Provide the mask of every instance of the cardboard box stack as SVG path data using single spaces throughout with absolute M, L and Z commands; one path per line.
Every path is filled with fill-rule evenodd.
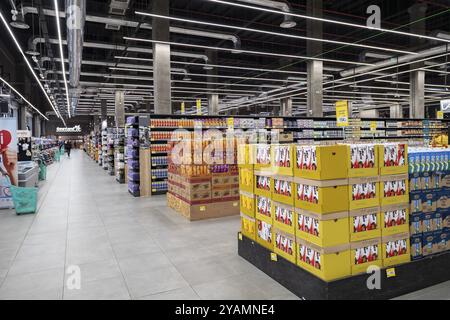
M 270 162 L 261 160 L 267 157 L 269 145 L 250 145 L 241 150 L 250 154 L 247 158 L 254 158 L 253 178 L 247 172 L 252 168 L 241 166 L 240 170 L 241 206 L 241 214 L 247 215 L 251 213 L 250 206 L 243 205 L 253 199 L 255 214 L 256 242 L 304 269 L 327 281 L 365 272 L 370 265 L 385 267 L 410 261 L 409 248 L 407 151 L 407 145 L 395 143 L 394 144 L 306 145 L 287 144 L 270 146 Z M 253 180 L 253 193 L 247 194 L 250 190 L 245 188 L 244 181 Z M 241 176 L 245 172 L 247 179 Z
M 225 152 L 226 148 L 225 145 L 230 142 L 225 139 L 218 141 L 213 141 L 220 144 L 221 148 L 216 148 L 206 141 L 198 142 L 192 139 L 188 139 L 183 142 L 189 153 L 189 155 L 185 153 L 181 155 L 183 165 L 173 161 L 176 151 L 172 152 L 177 142 L 173 142 L 169 143 L 171 150 L 168 155 L 168 195 L 167 193 L 168 206 L 179 212 L 190 220 L 198 220 L 239 214 L 239 181 L 238 168 L 237 164 L 216 164 L 211 159 L 207 160 L 206 157 L 211 157 L 218 156 L 217 152 Z M 233 142 L 227 146 L 231 145 L 233 149 L 232 153 L 234 157 L 235 142 Z
M 415 260 L 450 249 L 448 240 L 450 229 L 450 202 L 449 198 L 450 192 L 450 152 L 448 149 L 428 148 L 412 148 L 409 153 L 410 210 L 411 258 Z

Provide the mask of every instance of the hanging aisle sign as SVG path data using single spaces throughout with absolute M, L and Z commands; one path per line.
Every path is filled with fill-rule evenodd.
M 79 125 L 77 125 L 73 127 L 57 127 L 56 130 L 57 133 L 80 133 L 81 131 L 81 126 Z
M 197 99 L 196 101 L 197 115 L 202 115 L 202 112 L 201 99 Z
M 348 105 L 348 101 L 346 100 L 336 101 L 336 118 L 337 126 L 340 127 L 345 127 L 349 126 L 349 120 Z

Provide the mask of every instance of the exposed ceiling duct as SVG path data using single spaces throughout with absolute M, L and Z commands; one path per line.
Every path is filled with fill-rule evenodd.
M 239 0 L 239 2 L 243 2 L 255 5 L 267 7 L 280 10 L 284 12 L 290 13 L 292 12 L 291 8 L 289 4 L 283 1 L 261 0 Z M 296 26 L 296 22 L 293 20 L 292 16 L 286 15 L 285 14 L 283 22 L 280 25 L 280 27 L 285 28 L 292 28 Z

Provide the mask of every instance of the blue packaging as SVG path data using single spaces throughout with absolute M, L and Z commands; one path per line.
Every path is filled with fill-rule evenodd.
M 422 192 L 420 191 L 412 191 L 414 192 L 410 192 L 410 213 L 413 213 L 422 212 Z
M 421 192 L 421 199 L 422 203 L 421 207 L 421 211 L 425 213 L 430 212 L 432 212 L 436 211 L 436 201 L 437 195 L 440 191 L 441 190 L 437 189 L 435 190 L 425 191 Z
M 409 215 L 410 233 L 411 236 L 416 235 L 421 235 L 423 231 L 423 213 L 419 212 L 420 213 L 414 213 Z
M 414 260 L 418 260 L 423 258 L 422 247 L 422 234 L 419 235 L 411 236 L 410 240 L 410 244 L 411 248 L 410 249 L 411 259 Z
M 424 257 L 430 255 L 438 251 L 436 249 L 437 243 L 435 240 L 436 233 L 432 232 L 427 232 L 422 234 L 422 254 Z

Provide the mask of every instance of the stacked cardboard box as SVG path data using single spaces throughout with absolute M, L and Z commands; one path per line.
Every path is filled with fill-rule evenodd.
M 327 281 L 365 272 L 370 265 L 385 267 L 409 261 L 408 204 L 407 147 L 403 144 L 387 144 L 383 145 L 369 144 L 345 145 L 287 145 L 271 145 L 271 163 L 263 163 L 262 159 L 268 147 L 264 145 L 250 145 L 246 151 L 254 156 L 253 194 L 246 197 L 249 190 L 242 190 L 245 186 L 241 182 L 241 213 L 245 213 L 242 207 L 248 197 L 254 199 L 256 235 L 256 242 L 323 279 Z M 240 181 L 251 180 L 247 168 L 240 167 Z M 250 213 L 250 205 L 245 212 Z M 242 177 L 243 172 L 247 178 Z
M 450 192 L 450 153 L 447 149 L 429 148 L 415 148 L 410 151 L 409 156 L 410 212 L 411 256 L 413 260 L 421 259 L 426 256 L 444 251 L 450 249 L 448 240 L 449 236 L 450 218 L 450 202 L 449 198 Z

